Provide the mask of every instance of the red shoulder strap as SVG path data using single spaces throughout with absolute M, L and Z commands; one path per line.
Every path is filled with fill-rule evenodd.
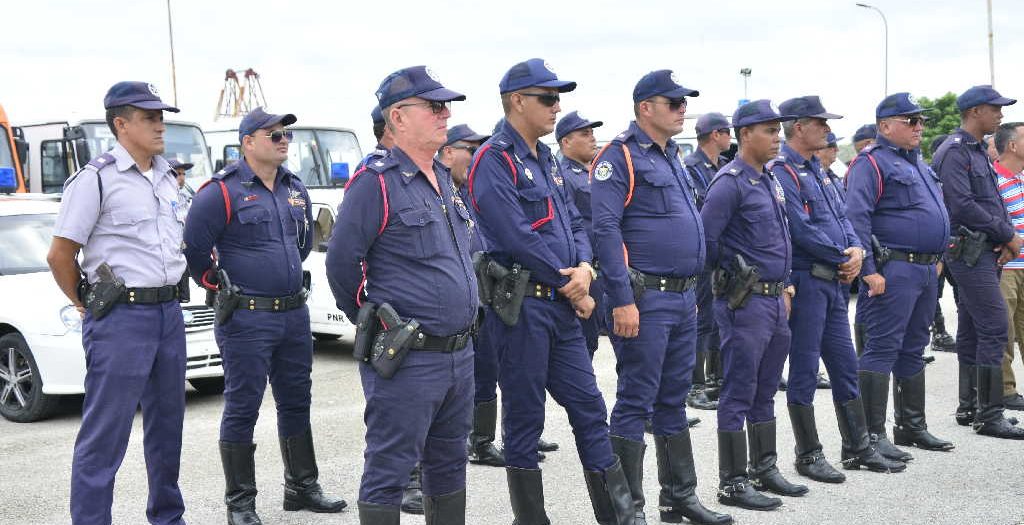
M 480 162 L 487 150 L 491 149 L 491 144 L 485 144 L 481 149 L 477 151 L 476 155 L 469 173 L 467 182 L 468 190 L 473 207 L 478 211 L 480 209 L 475 198 L 474 187 L 475 174 Z M 517 170 L 510 156 L 506 151 L 501 151 L 502 155 L 508 164 L 513 180 L 513 184 L 517 185 Z
M 232 209 L 230 196 L 225 183 L 221 180 L 216 180 L 221 190 L 225 206 L 226 218 L 226 224 L 230 224 L 232 217 Z M 215 180 L 211 179 L 200 186 L 199 190 L 201 190 Z
M 877 187 L 876 204 L 878 203 L 883 192 L 884 186 L 883 178 L 882 178 L 879 167 L 876 160 L 870 153 L 863 154 L 867 157 L 875 170 L 876 174 Z M 850 164 L 847 173 L 849 174 L 856 162 L 861 157 L 857 156 Z M 844 181 L 845 184 L 848 188 L 848 182 Z
M 800 182 L 798 174 L 785 162 L 781 162 L 781 164 L 784 168 L 790 175 L 796 185 L 798 194 L 799 195 L 802 190 L 801 182 Z M 806 213 L 810 214 L 810 207 L 807 202 L 803 202 L 803 206 Z

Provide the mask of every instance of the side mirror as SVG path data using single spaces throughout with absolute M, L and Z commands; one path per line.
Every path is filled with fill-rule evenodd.
M 0 193 L 12 193 L 16 191 L 18 187 L 17 182 L 16 173 L 13 167 L 0 167 Z
M 346 162 L 331 163 L 331 181 L 336 185 L 344 185 L 350 179 L 349 168 L 349 164 Z
M 17 157 L 23 174 L 26 174 L 26 165 L 28 161 L 29 153 L 29 143 L 22 138 L 16 135 L 15 140 L 15 148 Z
M 64 128 L 63 133 L 65 139 L 71 141 L 78 140 L 82 140 L 86 139 L 85 132 L 81 126 L 72 126 Z
M 224 160 L 219 159 L 215 162 L 214 169 L 214 173 L 219 172 L 223 169 L 225 165 Z
M 241 145 L 229 145 L 223 147 L 223 155 L 224 165 L 232 163 L 230 162 L 238 161 L 241 157 Z

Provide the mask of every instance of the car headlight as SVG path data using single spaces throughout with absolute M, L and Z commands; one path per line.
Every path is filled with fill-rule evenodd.
M 73 305 L 67 305 L 60 309 L 60 316 L 61 320 L 67 329 L 71 331 L 81 331 L 82 318 L 76 307 Z

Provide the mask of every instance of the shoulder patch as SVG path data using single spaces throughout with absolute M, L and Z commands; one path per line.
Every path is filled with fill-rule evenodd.
M 115 159 L 111 153 L 105 153 L 91 160 L 86 166 L 91 168 L 97 171 L 111 164 L 115 163 Z
M 611 163 L 607 161 L 601 161 L 594 169 L 594 173 L 593 178 L 599 181 L 604 181 L 609 179 L 613 173 L 613 167 Z

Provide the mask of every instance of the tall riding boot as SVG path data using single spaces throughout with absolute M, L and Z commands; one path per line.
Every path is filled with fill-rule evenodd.
M 469 437 L 468 457 L 470 463 L 499 467 L 505 467 L 503 452 L 494 445 L 497 420 L 497 399 L 476 404 L 474 408 L 472 432 Z
M 906 465 L 903 461 L 890 460 L 879 453 L 871 444 L 868 434 L 863 405 L 860 398 L 855 398 L 844 403 L 834 402 L 840 433 L 842 437 L 842 460 L 844 469 L 857 470 L 863 466 L 874 472 L 900 472 L 906 469 Z
M 723 380 L 721 356 L 721 351 L 716 348 L 712 348 L 707 351 L 705 367 L 706 371 L 706 377 L 704 391 L 706 397 L 711 401 L 717 402 L 720 392 Z
M 383 505 L 360 501 L 359 500 L 358 505 L 360 525 L 400 525 L 400 511 L 398 506 L 394 505 Z
M 288 511 L 309 510 L 316 513 L 338 513 L 348 505 L 343 499 L 324 494 L 318 482 L 318 472 L 311 428 L 301 434 L 280 439 L 280 446 L 285 468 L 285 480 L 283 510 Z
M 540 469 L 524 469 L 512 467 L 506 467 L 508 484 L 512 509 L 514 517 L 513 525 L 551 525 L 544 509 L 544 502 L 542 473 Z
M 646 447 L 645 443 L 631 440 L 621 437 L 612 435 L 610 438 L 613 452 L 619 457 L 630 491 L 635 511 L 633 525 L 647 525 L 644 508 L 645 504 L 645 499 L 643 487 L 643 464 Z
M 843 483 L 847 477 L 830 465 L 823 453 L 823 448 L 819 440 L 817 431 L 813 404 L 808 406 L 793 404 L 789 404 L 788 408 L 796 442 L 795 451 L 796 455 L 795 466 L 798 473 L 813 480 L 828 483 Z
M 858 357 L 862 355 L 864 347 L 865 341 L 865 325 L 862 323 L 853 323 L 854 331 L 854 342 L 856 353 Z
M 421 479 L 421 468 L 418 463 L 410 472 L 410 479 L 403 492 L 401 507 L 402 512 L 419 515 L 424 513 L 424 504 Z
M 749 473 L 752 483 L 756 489 L 769 491 L 784 496 L 798 497 L 807 494 L 809 490 L 806 486 L 792 484 L 785 479 L 777 467 L 776 432 L 776 420 L 754 423 L 748 423 L 747 427 L 749 447 Z
M 691 523 L 702 525 L 725 525 L 733 523 L 732 517 L 726 514 L 720 514 L 704 507 L 695 493 L 697 482 L 691 441 L 688 428 L 681 432 L 670 436 L 654 436 L 658 469 L 658 477 L 661 488 L 659 499 L 660 521 L 664 523 L 682 523 L 684 517 Z
M 941 305 L 937 305 L 932 327 L 931 349 L 934 351 L 949 352 L 956 352 L 956 344 L 955 340 L 946 330 L 944 316 L 941 309 Z
M 889 440 L 886 434 L 885 426 L 889 386 L 889 375 L 861 370 L 858 374 L 859 384 L 870 443 L 878 452 L 888 459 L 906 462 L 913 459 L 912 455 L 894 446 Z
M 616 457 L 612 466 L 603 471 L 596 471 L 584 470 L 584 476 L 598 525 L 635 525 L 635 508 L 629 485 L 620 460 Z
M 974 422 L 977 411 L 978 392 L 977 387 L 978 374 L 977 366 L 960 363 L 959 365 L 958 392 L 959 403 L 955 415 L 956 422 L 961 426 L 971 426 Z
M 448 494 L 439 496 L 429 496 L 424 499 L 424 503 L 425 525 L 465 525 L 466 495 L 465 489 L 462 490 Z
M 225 496 L 225 503 L 227 507 L 227 525 L 263 525 L 255 510 L 255 498 L 257 494 L 255 479 L 255 470 L 254 453 L 257 445 L 250 443 L 237 443 L 220 441 L 219 445 L 226 485 Z
M 1004 417 L 1002 367 L 998 366 L 985 366 L 977 365 L 978 375 L 977 388 L 978 400 L 978 411 L 973 427 L 977 434 L 1006 439 L 1024 440 L 1024 429 L 1017 427 Z
M 743 430 L 735 431 L 728 431 L 718 430 L 719 465 L 719 476 L 720 480 L 717 498 L 721 504 L 752 510 L 759 510 L 764 511 L 776 509 L 782 505 L 782 500 L 778 498 L 765 496 L 752 487 L 747 474 L 747 455 L 746 438 Z
M 926 389 L 925 370 L 921 369 L 916 375 L 902 379 L 897 378 L 893 393 L 894 397 L 895 420 L 893 441 L 896 445 L 913 446 L 927 450 L 948 451 L 954 449 L 954 444 L 948 441 L 937 438 L 928 431 L 925 413 L 925 395 Z
M 705 392 L 707 377 L 705 374 L 705 363 L 707 354 L 704 352 L 696 352 L 696 362 L 693 370 L 691 386 L 686 401 L 687 405 L 693 408 L 701 410 L 717 410 L 717 401 L 710 400 Z

